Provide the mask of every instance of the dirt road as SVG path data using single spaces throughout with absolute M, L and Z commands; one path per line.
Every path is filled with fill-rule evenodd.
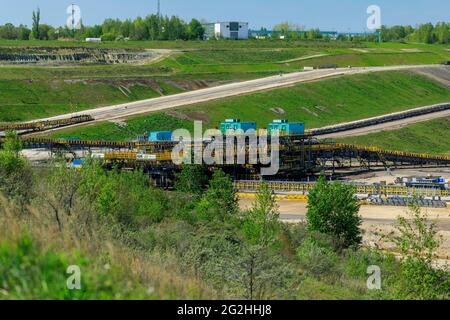
M 443 68 L 439 65 L 426 66 L 420 65 L 418 66 L 402 66 L 355 68 L 349 68 L 327 69 L 301 72 L 291 73 L 223 85 L 167 96 L 110 106 L 87 110 L 77 113 L 71 113 L 43 119 L 37 119 L 33 121 L 55 120 L 83 114 L 90 115 L 97 121 L 104 121 L 117 119 L 157 111 L 165 110 L 183 106 L 195 104 L 223 98 L 294 85 L 298 83 L 315 81 L 332 77 L 373 72 L 423 69 L 424 67 L 431 68 Z
M 361 206 L 360 215 L 363 219 L 362 228 L 364 232 L 363 237 L 364 244 L 368 246 L 378 246 L 387 249 L 391 248 L 389 244 L 380 242 L 380 233 L 387 234 L 394 231 L 397 217 L 402 216 L 406 217 L 406 207 L 372 206 Z M 450 261 L 450 208 L 444 209 L 424 208 L 422 211 L 428 213 L 429 219 L 435 222 L 439 231 L 438 233 L 442 238 L 443 242 L 438 252 L 440 258 L 444 261 Z M 277 200 L 279 207 L 281 221 L 294 223 L 302 221 L 305 221 L 307 203 L 295 200 Z M 250 199 L 240 199 L 240 208 L 245 209 L 250 207 L 253 201 Z

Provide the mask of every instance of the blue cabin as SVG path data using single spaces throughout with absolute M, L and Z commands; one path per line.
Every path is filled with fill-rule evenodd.
M 172 131 L 156 131 L 154 132 L 150 132 L 148 136 L 148 141 L 151 142 L 156 142 L 171 141 L 172 139 Z
M 302 122 L 290 122 L 289 123 L 287 119 L 281 119 L 279 120 L 277 119 L 268 125 L 268 132 L 270 135 L 278 133 L 280 136 L 291 135 L 304 135 L 305 131 L 305 124 Z
M 238 119 L 226 119 L 224 123 L 223 121 L 220 126 L 220 131 L 224 134 L 238 130 L 243 130 L 241 131 L 245 132 L 249 130 L 255 130 L 256 132 L 256 122 L 242 122 Z

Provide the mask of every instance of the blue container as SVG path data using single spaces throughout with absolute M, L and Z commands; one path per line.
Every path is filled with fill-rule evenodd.
M 275 120 L 271 123 L 268 126 L 268 131 L 270 135 L 278 133 L 280 136 L 291 135 L 304 135 L 305 131 L 305 124 L 302 122 L 289 122 L 285 119 L 280 119 L 282 120 Z
M 77 168 L 79 168 L 83 166 L 84 162 L 84 160 L 82 159 L 74 159 L 72 162 L 72 167 Z
M 242 122 L 238 119 L 228 119 L 224 121 L 226 122 L 222 122 L 220 126 L 220 131 L 221 129 L 222 134 L 226 134 L 230 132 L 233 132 L 237 130 L 241 130 L 245 132 L 249 130 L 255 130 L 256 132 L 256 122 Z
M 148 141 L 151 142 L 156 142 L 171 141 L 172 139 L 172 132 L 170 131 L 158 131 L 154 132 L 150 132 L 149 134 Z

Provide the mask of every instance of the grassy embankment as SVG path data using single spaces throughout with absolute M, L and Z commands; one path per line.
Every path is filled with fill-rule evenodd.
M 382 148 L 402 151 L 435 154 L 450 154 L 450 118 L 444 118 L 424 122 L 409 126 L 400 129 L 389 131 L 385 131 L 361 136 L 339 139 L 340 142 L 364 145 L 374 146 Z
M 79 128 L 58 131 L 52 134 L 53 137 L 64 137 L 73 136 L 83 138 L 119 140 L 129 139 L 148 130 L 172 130 L 178 128 L 191 128 L 193 119 L 204 120 L 204 127 L 215 127 L 225 118 L 239 118 L 243 120 L 254 120 L 258 122 L 259 127 L 263 127 L 275 118 L 287 118 L 292 121 L 305 121 L 307 128 L 312 128 L 375 116 L 440 102 L 450 101 L 450 91 L 438 84 L 424 77 L 408 72 L 385 72 L 379 73 L 349 76 L 311 83 L 301 84 L 288 88 L 279 89 L 221 100 L 197 105 L 179 108 L 175 111 L 169 111 L 135 117 L 128 120 L 128 127 L 124 129 L 112 123 L 107 123 Z
M 340 67 L 355 66 L 383 66 L 405 64 L 436 64 L 450 59 L 450 52 L 446 46 L 411 44 L 400 44 L 395 46 L 391 44 L 343 44 L 332 42 L 294 42 L 290 43 L 278 42 L 263 42 L 251 41 L 245 42 L 213 41 L 211 42 L 172 42 L 139 43 L 133 42 L 121 44 L 104 44 L 96 46 L 101 48 L 118 47 L 133 49 L 156 48 L 168 48 L 174 50 L 170 56 L 162 61 L 145 65 L 86 65 L 74 67 L 68 66 L 57 68 L 50 68 L 35 66 L 1 66 L 0 79 L 71 79 L 95 77 L 115 78 L 134 77 L 138 78 L 149 77 L 179 77 L 185 79 L 211 79 L 232 80 L 247 79 L 282 72 L 300 71 L 305 66 L 335 65 Z M 39 42 L 41 46 L 57 45 L 54 43 Z M 19 42 L 23 45 L 30 45 L 35 42 L 26 43 Z
M 110 83 L 106 81 L 102 82 L 84 81 L 75 81 L 71 82 L 58 80 L 50 81 L 39 80 L 35 81 L 13 80 L 0 80 L 0 122 L 17 121 L 25 121 L 65 113 L 69 113 L 107 105 L 123 103 L 138 100 L 151 98 L 182 92 L 182 89 L 173 85 L 163 81 L 141 82 L 137 81 L 129 83 L 125 82 L 116 82 Z

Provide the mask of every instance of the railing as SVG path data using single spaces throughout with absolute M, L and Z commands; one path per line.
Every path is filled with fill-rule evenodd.
M 412 188 L 396 186 L 382 186 L 360 185 L 355 185 L 355 192 L 359 194 L 389 195 L 406 196 L 431 197 L 435 196 L 442 197 L 450 197 L 450 189 L 444 190 L 425 188 Z M 314 183 L 288 182 L 278 181 L 274 182 L 271 181 L 267 182 L 271 191 L 277 193 L 286 193 L 307 194 L 314 187 Z M 253 192 L 257 191 L 262 181 L 235 181 L 234 184 L 235 189 L 239 191 L 244 191 Z
M 168 161 L 172 161 L 172 156 L 171 152 L 166 152 L 146 153 L 142 153 L 132 151 L 128 152 L 109 152 L 105 153 L 104 160 L 127 160 L 136 161 L 149 162 Z
M 434 155 L 422 153 L 402 152 L 404 151 L 387 150 L 376 147 L 363 146 L 359 145 L 345 144 L 336 143 L 336 144 L 331 143 L 329 144 L 317 144 L 311 146 L 313 150 L 340 150 L 344 149 L 376 153 L 384 155 L 391 155 L 405 157 L 409 158 L 426 159 L 431 160 L 450 161 L 450 156 L 442 155 Z

